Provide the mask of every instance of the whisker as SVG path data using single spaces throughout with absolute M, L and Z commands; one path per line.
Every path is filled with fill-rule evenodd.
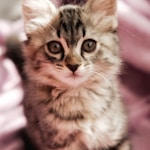
M 101 73 L 95 72 L 97 71 L 91 71 L 94 73 L 104 79 L 107 84 L 111 87 L 112 87 L 112 85 L 108 79 Z
M 38 89 L 39 86 L 37 85 L 39 84 L 37 80 L 36 85 L 36 93 L 38 94 L 39 87 Z
M 94 73 L 99 76 L 105 80 L 106 83 L 107 81 L 107 83 L 111 88 L 112 86 L 111 82 L 107 79 L 103 73 L 100 73 L 92 70 L 92 73 Z M 86 66 L 85 69 L 90 69 L 90 66 Z M 98 67 L 100 66 L 96 65 L 94 66 L 98 66 Z
M 56 31 L 56 29 L 54 28 L 55 27 L 50 24 L 49 27 L 52 29 L 50 30 Z
M 40 61 L 43 63 L 48 63 L 49 64 L 51 62 L 45 61 Z
M 61 70 L 63 69 L 59 67 L 58 67 L 55 68 Z
M 118 29 L 119 28 L 126 32 L 133 37 L 136 37 L 135 34 L 134 34 L 128 30 L 127 29 L 127 28 L 121 26 L 121 28 L 119 25 Z

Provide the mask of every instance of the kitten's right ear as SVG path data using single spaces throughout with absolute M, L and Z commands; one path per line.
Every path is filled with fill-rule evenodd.
M 56 6 L 49 0 L 22 0 L 22 8 L 24 20 L 25 24 L 29 21 L 38 17 L 40 17 L 46 13 L 52 14 L 56 12 Z

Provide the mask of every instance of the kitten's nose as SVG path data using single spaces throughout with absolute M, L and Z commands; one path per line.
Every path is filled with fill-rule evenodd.
M 66 66 L 74 73 L 78 68 L 80 66 L 77 64 L 67 64 Z

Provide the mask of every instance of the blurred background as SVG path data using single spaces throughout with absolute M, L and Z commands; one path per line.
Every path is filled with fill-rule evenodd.
M 21 0 L 12 0 L 14 1 L 10 0 L 0 0 L 0 17 L 1 19 L 5 19 L 14 21 L 18 19 L 20 19 L 21 15 Z

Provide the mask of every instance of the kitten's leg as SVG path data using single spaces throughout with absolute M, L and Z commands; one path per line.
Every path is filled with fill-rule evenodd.
M 26 133 L 28 136 L 31 144 L 35 147 L 34 150 L 47 150 L 43 148 L 43 145 L 41 134 L 39 126 L 39 123 L 37 118 L 35 114 L 32 110 L 33 109 L 30 109 L 27 107 L 26 106 L 25 113 L 28 119 L 28 124 L 26 129 Z M 41 148 L 42 146 L 42 149 L 39 148 Z
M 128 139 L 126 138 L 125 138 L 121 140 L 119 144 L 118 143 L 115 147 L 108 149 L 111 150 L 132 150 L 131 145 Z
M 42 142 L 40 132 L 37 128 L 37 127 L 34 126 L 36 125 L 32 126 L 34 125 L 29 125 L 27 129 L 27 133 L 29 136 L 29 140 L 30 140 L 32 145 L 35 147 L 34 150 L 41 150 L 43 149 L 39 149 L 41 148 L 39 147 L 43 147 L 43 142 L 42 144 L 41 140 Z M 31 134 L 32 132 L 32 136 Z M 44 148 L 43 150 L 44 150 L 45 150 Z
M 130 140 L 126 140 L 118 146 L 117 150 L 132 150 L 131 145 L 129 141 Z

